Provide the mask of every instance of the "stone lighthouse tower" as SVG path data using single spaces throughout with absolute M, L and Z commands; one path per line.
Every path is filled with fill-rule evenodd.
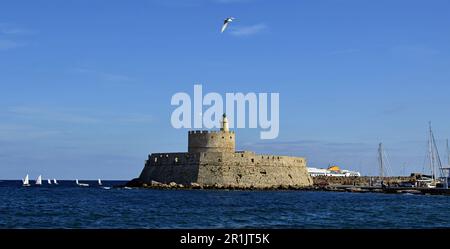
M 223 114 L 222 119 L 220 131 L 206 131 L 208 130 L 200 131 L 189 131 L 188 136 L 188 152 L 191 153 L 212 152 L 231 153 L 235 153 L 235 133 L 229 130 L 228 120 L 225 114 Z
M 228 120 L 225 113 L 224 112 L 221 126 L 221 131 L 225 132 L 229 132 L 229 129 Z

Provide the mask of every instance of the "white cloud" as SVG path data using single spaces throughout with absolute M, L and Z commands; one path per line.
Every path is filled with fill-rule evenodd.
M 230 34 L 234 35 L 235 36 L 249 36 L 253 35 L 258 34 L 266 30 L 267 30 L 267 26 L 264 24 L 255 24 L 257 25 L 247 26 L 235 26 L 230 28 Z
M 7 38 L 0 39 L 0 50 L 8 50 L 13 49 L 27 45 L 23 42 L 19 42 L 14 39 L 13 36 L 22 35 L 31 35 L 37 33 L 37 31 L 26 29 L 21 28 L 14 25 L 9 24 L 5 23 L 0 23 L 0 35 L 1 35 Z
M 90 124 L 97 123 L 100 121 L 96 118 L 70 113 L 66 111 L 58 111 L 41 108 L 31 107 L 13 107 L 8 109 L 9 113 L 10 113 L 22 118 L 29 118 L 37 120 L 46 120 L 58 122 L 77 123 L 86 124 Z
M 26 29 L 18 27 L 13 25 L 5 24 L 0 24 L 0 34 L 7 35 L 33 35 L 38 33 L 36 30 Z
M 61 134 L 61 132 L 57 130 L 48 130 L 36 127 L 29 125 L 19 124 L 0 124 L 0 141 L 11 141 L 28 140 L 41 139 L 53 137 Z
M 155 4 L 163 5 L 168 6 L 192 7 L 211 3 L 214 4 L 240 4 L 252 2 L 257 1 L 255 0 L 152 0 L 151 2 Z
M 350 48 L 346 49 L 336 50 L 329 53 L 331 55 L 335 55 L 350 54 L 357 53 L 361 51 L 360 49 L 353 48 Z
M 213 0 L 213 2 L 224 4 L 240 3 L 245 3 L 253 1 L 254 0 Z
M 10 40 L 6 40 L 2 39 L 0 41 L 0 50 L 8 50 L 23 46 L 26 45 L 23 43 Z
M 121 116 L 115 117 L 115 120 L 120 123 L 131 124 L 136 123 L 150 123 L 154 121 L 154 118 L 150 115 L 140 114 L 136 113 L 132 113 L 125 116 Z
M 121 114 L 101 112 L 102 113 L 88 113 L 81 111 L 61 108 L 57 109 L 51 108 L 44 108 L 24 106 L 20 106 L 16 107 L 10 107 L 7 112 L 17 118 L 37 120 L 42 120 L 56 122 L 79 124 L 86 124 L 90 125 L 99 124 L 106 124 L 110 123 L 115 124 L 130 124 L 149 123 L 154 120 L 152 116 L 139 113 L 133 113 Z
M 128 81 L 132 81 L 132 78 L 131 78 L 127 76 L 118 74 L 104 73 L 100 73 L 100 77 L 105 80 L 108 81 L 121 82 Z
M 101 79 L 102 80 L 112 82 L 125 82 L 131 81 L 135 80 L 128 76 L 122 74 L 118 74 L 100 71 L 87 68 L 71 68 L 70 71 L 82 74 L 85 74 L 97 77 Z
M 399 55 L 414 56 L 420 57 L 425 56 L 430 56 L 435 55 L 440 53 L 440 51 L 436 49 L 423 45 L 419 45 L 415 44 L 417 45 L 404 45 L 396 46 L 391 49 L 393 54 Z

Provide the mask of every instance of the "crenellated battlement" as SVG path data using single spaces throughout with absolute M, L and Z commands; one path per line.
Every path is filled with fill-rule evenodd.
M 224 133 L 225 131 L 218 131 L 202 130 L 190 130 L 192 131 L 188 131 L 189 136 L 191 134 L 215 134 Z M 227 132 L 225 133 L 230 133 L 234 134 L 236 132 L 232 131 L 226 131 Z
M 192 153 L 205 152 L 222 152 L 233 153 L 235 150 L 235 132 L 225 131 L 222 130 L 220 131 L 195 130 L 197 131 L 188 131 L 188 152 Z

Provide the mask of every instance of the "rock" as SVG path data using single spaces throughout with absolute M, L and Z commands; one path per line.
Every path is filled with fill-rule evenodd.
M 182 184 L 178 184 L 177 187 L 180 188 L 184 188 L 184 185 Z
M 225 186 L 225 188 L 230 189 L 235 189 L 238 187 L 234 184 L 229 184 Z
M 162 184 L 162 183 L 155 181 L 152 180 L 151 182 L 151 186 L 161 186 Z
M 216 183 L 216 185 L 215 183 L 213 187 L 218 189 L 222 189 L 223 187 L 223 185 L 218 183 Z
M 190 187 L 193 189 L 203 189 L 203 186 L 197 183 L 190 183 Z
M 142 187 L 144 183 L 143 181 L 138 178 L 135 178 L 125 184 L 126 187 Z
M 177 187 L 177 183 L 173 182 L 170 182 L 169 185 L 171 187 Z

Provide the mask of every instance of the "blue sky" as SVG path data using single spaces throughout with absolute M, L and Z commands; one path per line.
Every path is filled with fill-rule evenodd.
M 237 129 L 237 149 L 247 149 L 259 152 L 306 156 L 311 166 L 324 167 L 332 163 L 367 174 L 377 174 L 377 144 L 383 142 L 390 156 L 392 174 L 423 170 L 426 151 L 427 122 L 431 119 L 444 158 L 444 141 L 450 134 L 450 27 L 450 1 L 400 0 L 333 0 L 277 1 L 253 0 L 191 0 L 103 1 L 98 0 L 62 1 L 36 1 L 6 0 L 0 5 L 0 179 L 18 179 L 27 174 L 62 179 L 131 179 L 140 173 L 148 152 L 187 151 L 187 129 L 175 130 L 169 122 L 174 107 L 169 104 L 171 96 L 180 91 L 192 93 L 194 84 L 203 84 L 203 92 L 280 92 L 280 136 L 275 140 L 265 141 L 259 140 L 259 129 Z M 237 19 L 223 35 L 219 33 L 223 18 L 234 15 Z

